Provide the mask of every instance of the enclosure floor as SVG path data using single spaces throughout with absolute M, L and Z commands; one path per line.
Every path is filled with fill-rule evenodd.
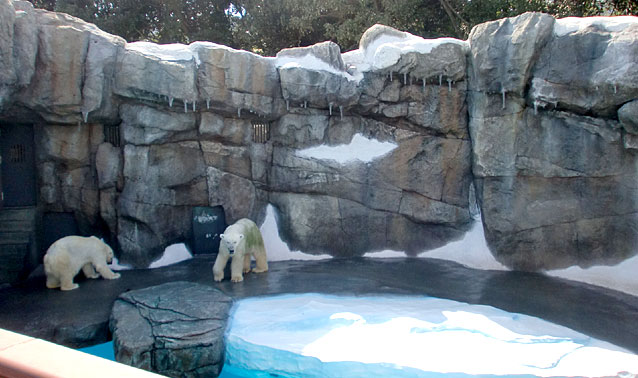
M 0 288 L 0 327 L 9 330 L 73 347 L 81 347 L 107 341 L 109 337 L 108 322 L 113 302 L 123 292 L 174 281 L 189 281 L 210 285 L 237 299 L 255 296 L 289 293 L 315 293 L 353 295 L 396 294 L 432 296 L 475 304 L 489 305 L 508 311 L 536 316 L 617 345 L 638 353 L 638 297 L 607 289 L 532 273 L 474 270 L 453 262 L 435 259 L 413 258 L 372 259 L 368 258 L 270 262 L 268 272 L 259 274 L 249 273 L 241 283 L 230 283 L 227 272 L 224 282 L 215 283 L 212 278 L 213 255 L 201 255 L 187 261 L 159 269 L 122 271 L 122 278 L 113 281 L 76 279 L 81 288 L 69 292 L 47 289 L 41 268 L 22 284 Z

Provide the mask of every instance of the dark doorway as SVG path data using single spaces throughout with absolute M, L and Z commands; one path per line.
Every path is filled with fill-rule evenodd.
M 36 202 L 34 140 L 33 125 L 0 123 L 0 153 L 1 177 L 0 181 L 2 193 L 0 207 L 15 207 L 34 206 Z
M 73 213 L 67 212 L 46 212 L 43 217 L 43 233 L 42 248 L 44 252 L 57 240 L 63 237 L 73 235 L 80 235 L 77 223 Z

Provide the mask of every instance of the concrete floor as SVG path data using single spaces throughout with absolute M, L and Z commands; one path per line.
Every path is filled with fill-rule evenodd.
M 452 262 L 434 259 L 413 258 L 373 259 L 369 258 L 271 262 L 269 272 L 260 274 L 248 274 L 242 283 L 231 283 L 228 279 L 216 284 L 212 279 L 213 256 L 199 256 L 172 266 L 157 269 L 123 271 L 120 279 L 112 281 L 76 279 L 81 288 L 69 292 L 47 289 L 42 271 L 37 271 L 24 283 L 11 287 L 0 288 L 0 328 L 74 347 L 83 347 L 109 340 L 108 321 L 112 305 L 117 296 L 124 292 L 173 281 L 191 281 L 213 286 L 237 299 L 254 296 L 288 293 L 317 293 L 351 295 L 381 295 L 386 294 L 427 295 L 475 304 L 490 305 L 508 311 L 536 316 L 623 347 L 638 354 L 638 297 L 585 284 L 529 273 L 473 270 Z

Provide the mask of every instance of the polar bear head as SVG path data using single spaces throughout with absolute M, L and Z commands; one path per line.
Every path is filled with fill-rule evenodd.
M 233 255 L 244 238 L 244 235 L 240 233 L 231 232 L 227 232 L 220 235 L 221 242 L 225 244 L 231 256 Z
M 105 252 L 106 258 L 106 262 L 111 265 L 114 255 L 112 248 L 110 246 L 106 245 Z
M 112 249 L 109 245 L 105 243 L 103 239 L 98 238 L 94 236 L 91 237 L 96 245 L 97 248 L 100 249 L 106 260 L 107 264 L 113 263 L 112 262 L 114 256 L 114 253 Z

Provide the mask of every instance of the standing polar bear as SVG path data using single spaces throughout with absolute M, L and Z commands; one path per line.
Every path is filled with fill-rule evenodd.
M 98 278 L 100 275 L 106 279 L 116 279 L 120 277 L 120 273 L 113 273 L 106 264 L 111 262 L 113 258 L 113 251 L 109 246 L 99 239 L 95 237 L 68 236 L 58 240 L 50 246 L 44 257 L 44 267 L 47 278 L 46 285 L 49 288 L 59 288 L 66 291 L 75 289 L 80 286 L 74 283 L 73 279 L 81 269 L 87 278 Z
M 267 256 L 262 236 L 256 224 L 251 220 L 244 218 L 229 226 L 220 236 L 221 240 L 218 254 L 213 267 L 214 281 L 221 281 L 224 277 L 224 269 L 227 263 L 228 259 L 232 257 L 231 268 L 231 282 L 239 282 L 243 281 L 243 277 L 242 273 L 247 273 L 250 271 L 251 255 L 255 257 L 257 267 L 252 270 L 255 274 L 268 271 Z

